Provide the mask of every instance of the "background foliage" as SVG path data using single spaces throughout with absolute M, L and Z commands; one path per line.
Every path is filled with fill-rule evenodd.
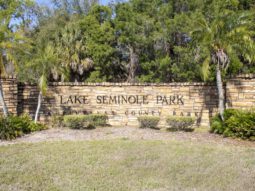
M 12 39 L 16 39 L 18 32 L 22 31 L 22 38 L 30 40 L 21 45 L 26 47 L 26 52 L 16 49 L 13 57 L 17 64 L 16 69 L 21 80 L 37 81 L 40 76 L 42 62 L 37 62 L 38 67 L 31 67 L 31 61 L 38 60 L 38 55 L 42 54 L 49 46 L 53 47 L 55 60 L 46 64 L 52 69 L 46 74 L 48 81 L 79 81 L 98 82 L 107 81 L 112 82 L 123 81 L 158 82 L 207 81 L 215 80 L 214 74 L 215 70 L 210 64 L 209 44 L 215 44 L 212 40 L 219 39 L 222 43 L 229 42 L 219 31 L 225 34 L 228 22 L 238 22 L 239 16 L 246 16 L 250 29 L 254 29 L 254 1 L 234 0 L 227 1 L 195 0 L 190 1 L 178 0 L 169 0 L 165 1 L 159 0 L 134 0 L 113 3 L 106 6 L 99 6 L 98 1 L 52 0 L 53 6 L 45 7 L 29 2 L 23 22 L 17 22 L 20 26 L 9 30 L 2 26 L 0 32 L 4 30 L 15 34 Z M 239 72 L 248 73 L 255 71 L 254 58 L 247 53 L 254 50 L 254 33 L 245 34 L 239 41 L 242 49 L 227 49 L 230 60 L 229 69 L 222 75 L 234 74 Z M 13 9 L 13 1 L 0 1 L 1 9 Z M 207 29 L 213 33 L 203 31 L 202 23 L 207 24 Z M 189 32 L 199 30 L 201 36 Z M 2 22 L 5 16 L 2 11 L 0 17 Z M 21 0 L 18 6 L 22 6 L 26 0 Z M 19 13 L 13 12 L 9 16 L 14 17 Z M 245 32 L 246 28 L 238 28 Z M 242 50 L 247 50 L 245 55 Z M 231 44 L 233 48 L 236 44 Z M 2 34 L 1 39 L 4 39 Z M 2 40 L 1 47 L 4 41 Z

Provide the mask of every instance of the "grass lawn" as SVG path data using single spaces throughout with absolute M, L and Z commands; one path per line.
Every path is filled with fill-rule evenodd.
M 29 144 L 18 144 L 0 147 L 0 190 L 6 191 L 11 190 L 27 190 L 31 191 L 48 190 L 64 190 L 69 191 L 73 190 L 128 191 L 146 191 L 151 190 L 155 191 L 174 190 L 199 190 L 203 191 L 208 190 L 236 190 L 255 191 L 255 148 L 248 147 L 226 146 L 219 144 L 214 145 L 204 144 L 188 141 L 184 142 L 172 141 L 151 141 L 147 140 L 133 141 L 126 139 L 117 139 L 119 140 L 101 141 L 71 141 L 45 142 Z

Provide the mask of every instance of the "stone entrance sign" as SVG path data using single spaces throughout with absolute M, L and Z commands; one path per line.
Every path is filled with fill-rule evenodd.
M 86 114 L 95 113 L 108 115 L 110 124 L 116 126 L 137 126 L 138 124 L 137 117 L 146 115 L 151 116 L 158 116 L 161 118 L 160 125 L 164 125 L 164 119 L 168 116 L 189 116 L 196 117 L 200 125 L 208 125 L 210 116 L 217 111 L 217 92 L 214 85 L 205 85 L 201 83 L 193 84 L 186 84 L 182 83 L 174 84 L 129 84 L 125 83 L 121 84 L 105 83 L 100 84 L 70 83 L 54 83 L 49 86 L 47 98 L 44 99 L 41 116 L 49 117 L 51 115 Z M 32 86 L 24 85 L 20 90 L 24 95 L 22 112 L 31 112 L 31 103 L 37 100 L 37 91 Z
M 54 115 L 83 114 L 97 113 L 102 114 L 108 114 L 110 125 L 119 126 L 138 126 L 137 117 L 146 115 L 151 116 L 159 116 L 161 120 L 159 125 L 164 126 L 166 116 L 191 116 L 196 118 L 199 125 L 208 126 L 210 118 L 217 113 L 218 101 L 217 89 L 214 84 L 194 83 L 148 84 L 111 83 L 50 83 L 48 90 L 47 97 L 44 98 L 40 114 L 40 121 L 48 121 Z M 29 113 L 32 116 L 34 116 L 37 104 L 38 90 L 36 85 L 18 83 L 15 78 L 2 79 L 5 98 L 9 111 L 15 114 Z M 250 108 L 255 106 L 255 75 L 245 75 L 229 80 L 225 87 L 227 102 L 227 107 L 240 108 Z

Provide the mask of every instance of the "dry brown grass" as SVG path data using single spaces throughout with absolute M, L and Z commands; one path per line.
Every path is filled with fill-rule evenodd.
M 151 190 L 155 191 L 184 190 L 190 191 L 199 190 L 203 191 L 216 190 L 240 190 L 251 191 L 255 190 L 255 148 L 251 147 L 246 147 L 204 144 L 190 141 L 163 141 L 141 140 L 115 139 L 117 140 L 83 141 L 63 141 L 45 142 L 26 144 L 25 143 L 5 146 L 0 146 L 0 190 L 8 191 L 9 190 L 28 190 L 32 191 L 45 190 L 64 190 L 68 191 L 72 190 L 123 191 L 132 191 Z

